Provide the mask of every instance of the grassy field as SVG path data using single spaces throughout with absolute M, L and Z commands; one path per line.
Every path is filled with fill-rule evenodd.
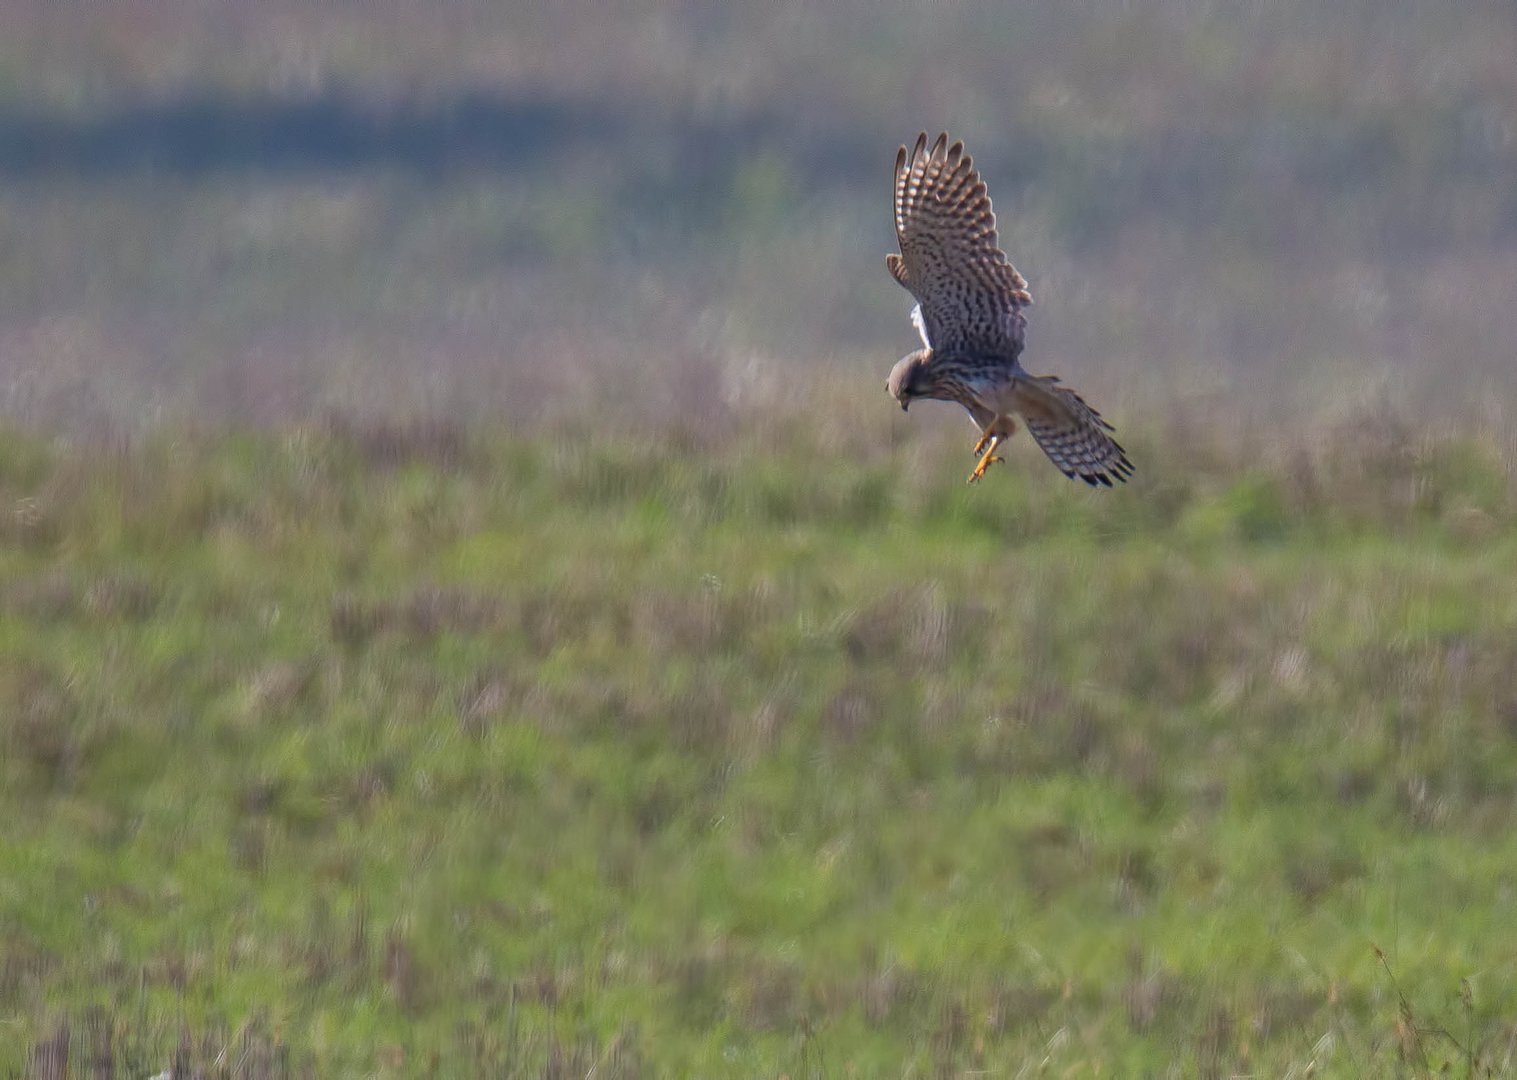
M 1375 1075 L 1510 1072 L 1517 1038 L 1517 689 L 1517 483 L 1507 451 L 1489 439 L 1429 440 L 1374 414 L 1290 444 L 1232 440 L 1178 423 L 1132 436 L 1137 483 L 1097 494 L 1066 482 L 1026 445 L 971 491 L 967 430 L 907 424 L 881 400 L 860 422 L 757 422 L 718 437 L 561 431 L 516 438 L 444 427 L 319 424 L 259 435 L 166 435 L 101 451 L 11 434 L 0 453 L 0 817 L 0 1072 L 44 1075 L 65 1041 L 80 1075 L 152 1075 L 179 1054 L 234 1075 L 1108 1075 Z
M 1517 28 L 1509 0 L 1196 3 L 723 4 L 716 0 L 392 3 L 9 0 L 0 19 L 0 1076 L 634 1076 L 1407 1076 L 1517 1073 L 1517 368 Z M 1140 474 L 1122 491 L 1086 492 L 1024 444 L 973 491 L 968 427 L 948 409 L 894 410 L 880 384 L 915 338 L 886 269 L 892 154 L 921 127 L 967 139 L 995 197 L 1001 240 L 1037 296 L 1026 363 L 1067 378 L 1118 424 Z

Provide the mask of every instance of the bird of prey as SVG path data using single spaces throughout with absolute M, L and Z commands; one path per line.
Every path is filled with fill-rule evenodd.
M 998 245 L 996 222 L 986 187 L 960 141 L 950 145 L 944 133 L 929 148 L 925 131 L 910 150 L 902 146 L 897 153 L 894 181 L 895 224 L 900 253 L 886 255 L 889 272 L 918 302 L 911 315 L 925 347 L 902 358 L 890 373 L 886 388 L 905 410 L 916 399 L 956 401 L 966 409 L 982 434 L 973 452 L 980 457 L 968 483 L 976 483 L 999 458 L 997 448 L 1014 433 L 1017 416 L 1048 457 L 1068 477 L 1108 487 L 1131 476 L 1134 468 L 1101 415 L 1055 377 L 1031 375 L 1020 364 L 1026 321 L 1022 310 L 1032 303 L 1027 284 Z

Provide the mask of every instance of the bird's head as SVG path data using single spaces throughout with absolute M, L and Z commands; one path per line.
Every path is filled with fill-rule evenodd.
M 887 389 L 891 396 L 900 403 L 903 411 L 907 410 L 912 399 L 926 395 L 931 381 L 931 374 L 928 368 L 929 352 L 925 348 L 903 357 L 893 368 L 887 381 Z

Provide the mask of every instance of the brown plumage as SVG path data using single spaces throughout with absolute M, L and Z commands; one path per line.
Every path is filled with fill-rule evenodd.
M 1033 302 L 1025 282 L 998 245 L 996 222 L 986 187 L 959 141 L 950 146 L 944 133 L 929 148 L 925 131 L 910 151 L 903 145 L 897 153 L 894 187 L 895 222 L 900 253 L 886 255 L 889 273 L 919 301 L 912 315 L 926 347 L 903 358 L 892 371 L 886 387 L 905 409 L 914 398 L 955 401 L 964 406 L 983 434 L 975 452 L 983 454 L 969 480 L 972 484 L 997 460 L 996 447 L 1013 433 L 1018 415 L 1045 453 L 1067 476 L 1108 487 L 1131 476 L 1134 468 L 1110 433 L 1114 429 L 1073 390 L 1060 385 L 1056 377 L 1031 375 L 1020 366 L 1026 322 L 1023 310 Z

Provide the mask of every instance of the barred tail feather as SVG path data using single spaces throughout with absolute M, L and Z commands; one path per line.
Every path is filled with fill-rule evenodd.
M 1125 482 L 1135 471 L 1123 448 L 1112 436 L 1113 427 L 1076 392 L 1058 384 L 1054 376 L 1028 378 L 1019 388 L 1020 411 L 1029 432 L 1052 462 L 1068 477 L 1082 480 L 1091 486 L 1113 486 L 1113 482 Z

